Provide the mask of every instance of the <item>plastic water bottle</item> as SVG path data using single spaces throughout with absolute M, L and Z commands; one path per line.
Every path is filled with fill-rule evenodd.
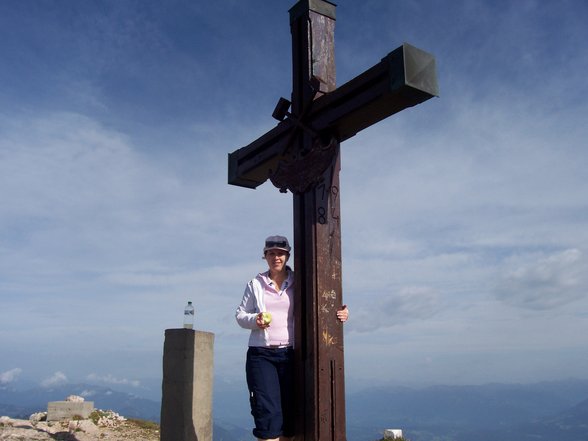
M 184 323 L 183 327 L 187 329 L 193 329 L 194 319 L 194 308 L 191 301 L 189 301 L 184 310 Z

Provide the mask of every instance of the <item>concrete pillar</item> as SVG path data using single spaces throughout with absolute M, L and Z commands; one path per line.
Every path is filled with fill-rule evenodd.
M 213 355 L 214 333 L 186 329 L 166 329 L 165 334 L 163 361 L 163 373 L 160 441 L 212 441 L 212 401 L 213 379 Z

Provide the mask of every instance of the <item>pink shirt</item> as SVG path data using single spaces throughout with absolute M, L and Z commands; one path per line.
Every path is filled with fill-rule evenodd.
M 275 285 L 267 275 L 267 273 L 263 276 L 265 294 L 264 298 L 266 311 L 272 313 L 272 320 L 270 326 L 266 328 L 268 345 L 292 345 L 294 338 L 293 299 L 294 291 L 292 272 L 289 277 L 283 282 L 280 290 L 277 290 Z

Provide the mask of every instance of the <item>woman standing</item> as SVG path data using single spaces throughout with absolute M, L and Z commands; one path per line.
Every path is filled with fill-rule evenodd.
M 294 339 L 294 274 L 287 264 L 291 248 L 285 236 L 271 236 L 266 239 L 263 253 L 269 269 L 259 274 L 247 284 L 243 298 L 236 312 L 236 319 L 240 326 L 251 330 L 246 365 L 246 375 L 250 398 L 251 410 L 255 423 L 253 434 L 261 441 L 283 441 L 294 435 L 293 383 Z M 337 314 L 338 319 L 343 322 L 348 319 L 348 309 L 344 306 Z

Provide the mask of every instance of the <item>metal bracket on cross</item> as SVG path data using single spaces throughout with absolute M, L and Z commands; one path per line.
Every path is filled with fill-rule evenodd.
M 291 123 L 291 130 L 283 147 L 280 153 L 282 155 L 286 155 L 292 144 L 295 137 L 301 130 L 305 132 L 313 138 L 318 138 L 319 134 L 307 121 L 312 108 L 313 99 L 308 100 L 303 106 L 301 114 L 298 116 L 290 112 L 291 102 L 281 96 L 271 116 L 282 123 L 285 119 Z M 315 95 L 320 92 L 320 80 L 313 76 L 307 83 Z M 299 153 L 304 156 L 309 150 L 304 150 Z

